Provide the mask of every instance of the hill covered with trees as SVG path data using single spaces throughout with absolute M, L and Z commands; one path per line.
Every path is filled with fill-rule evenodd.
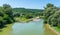
M 32 9 L 20 8 L 13 8 L 13 10 L 14 14 L 18 14 L 19 13 L 21 15 L 29 15 L 33 16 L 33 15 L 37 16 L 38 15 L 42 15 L 43 11 L 42 9 Z

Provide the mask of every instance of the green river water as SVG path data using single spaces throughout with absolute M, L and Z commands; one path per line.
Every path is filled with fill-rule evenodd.
M 7 25 L 5 25 L 9 27 L 7 27 L 2 29 L 2 32 L 1 30 L 0 35 L 48 35 L 48 31 L 47 30 L 46 31 L 44 27 L 43 20 L 41 19 L 38 20 L 40 21 L 31 21 L 26 23 L 22 23 L 16 22 L 12 24 Z

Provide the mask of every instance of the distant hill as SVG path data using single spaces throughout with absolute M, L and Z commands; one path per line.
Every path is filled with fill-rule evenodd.
M 43 10 L 41 9 L 32 9 L 20 8 L 13 8 L 13 12 L 16 13 L 32 13 L 43 12 Z

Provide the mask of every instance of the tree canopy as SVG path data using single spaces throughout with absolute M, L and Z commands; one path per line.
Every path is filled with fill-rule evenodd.
M 48 3 L 50 4 L 47 4 L 44 10 L 44 14 L 46 22 L 53 26 L 57 26 L 60 27 L 60 9 L 52 4 Z

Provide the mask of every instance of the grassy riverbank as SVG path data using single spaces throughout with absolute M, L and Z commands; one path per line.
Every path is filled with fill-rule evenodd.
M 56 27 L 53 27 L 53 29 L 54 29 L 58 32 L 60 33 L 60 28 Z
M 14 24 L 7 24 L 5 28 L 1 29 L 0 30 L 1 30 L 0 35 L 12 35 L 12 25 Z
M 32 21 L 36 19 L 37 19 L 41 18 L 39 16 L 37 17 L 27 19 L 26 17 L 15 17 L 16 22 L 27 22 Z
M 28 22 L 30 20 L 24 17 L 15 17 L 16 22 Z
M 55 30 L 48 24 L 46 24 L 44 25 L 46 33 L 45 31 L 44 34 L 46 35 L 60 35 L 60 33 L 59 33 Z

